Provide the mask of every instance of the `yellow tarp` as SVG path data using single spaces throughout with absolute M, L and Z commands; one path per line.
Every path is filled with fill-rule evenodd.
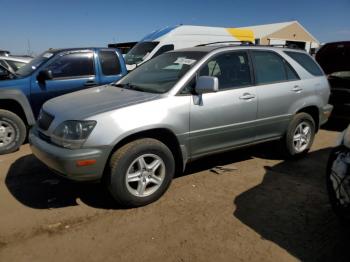
M 234 37 L 238 39 L 240 41 L 248 41 L 254 43 L 255 41 L 254 35 L 253 31 L 246 29 L 245 29 L 227 28 L 226 30 Z

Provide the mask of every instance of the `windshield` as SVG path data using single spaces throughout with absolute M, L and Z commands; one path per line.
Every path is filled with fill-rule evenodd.
M 53 56 L 55 54 L 48 52 L 46 52 L 36 57 L 27 64 L 20 68 L 16 71 L 16 75 L 20 76 L 21 77 L 25 77 L 31 75 L 33 71 L 34 71 L 39 67 L 45 62 Z
M 157 93 L 165 93 L 169 91 L 187 71 L 197 63 L 206 53 L 204 52 L 194 52 L 189 51 L 185 52 L 175 52 L 165 53 L 149 61 L 138 68 L 131 72 L 115 85 L 144 92 Z
M 157 46 L 159 42 L 140 42 L 134 46 L 125 56 L 125 60 L 126 64 L 130 65 L 137 64 L 141 63 L 146 57 L 149 53 L 151 53 L 153 49 Z

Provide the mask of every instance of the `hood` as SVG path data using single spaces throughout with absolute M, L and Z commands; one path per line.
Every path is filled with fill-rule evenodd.
M 331 74 L 335 72 L 346 71 L 350 71 L 350 41 L 346 41 L 342 42 L 338 42 L 330 43 L 326 44 L 320 48 L 316 55 L 316 59 L 324 71 L 327 75 Z
M 100 87 L 91 88 L 57 97 L 46 102 L 43 106 L 43 110 L 55 116 L 71 120 L 82 119 L 101 113 L 124 107 L 160 98 L 160 94 L 155 94 L 125 89 L 109 85 L 99 86 Z
M 30 78 L 21 78 L 5 79 L 1 79 L 0 77 L 0 88 L 15 89 L 20 89 L 24 91 L 25 92 L 24 90 L 28 90 L 29 93 L 30 82 Z

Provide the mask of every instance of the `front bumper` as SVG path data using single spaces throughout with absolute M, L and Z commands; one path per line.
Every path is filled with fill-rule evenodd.
M 333 106 L 329 104 L 328 104 L 324 106 L 323 106 L 320 111 L 320 113 L 319 120 L 320 118 L 319 124 L 320 126 L 326 123 L 328 120 L 332 112 L 333 108 Z
M 72 180 L 81 181 L 92 181 L 101 179 L 103 174 L 105 165 L 109 155 L 108 149 L 76 149 L 72 150 L 56 146 L 43 140 L 39 137 L 36 128 L 31 128 L 29 135 L 29 141 L 31 149 L 34 155 L 42 162 L 57 173 Z M 90 160 L 92 159 L 97 161 L 93 164 L 88 166 L 78 166 L 76 161 L 86 160 Z

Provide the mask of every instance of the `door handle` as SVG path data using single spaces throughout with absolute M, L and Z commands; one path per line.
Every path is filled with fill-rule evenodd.
M 250 100 L 255 98 L 255 95 L 248 93 L 244 93 L 243 95 L 239 97 L 239 99 L 244 100 Z
M 98 84 L 93 80 L 87 80 L 89 81 L 85 82 L 84 86 L 94 86 Z
M 300 86 L 296 85 L 290 90 L 297 93 L 299 93 L 303 90 Z

